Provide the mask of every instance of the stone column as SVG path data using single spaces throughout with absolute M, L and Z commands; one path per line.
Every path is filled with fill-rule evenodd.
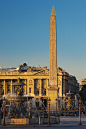
M 60 88 L 60 97 L 64 96 L 62 95 L 62 91 L 66 90 L 65 89 L 65 85 L 64 81 L 66 80 L 62 79 L 62 75 L 60 78 L 61 85 Z M 63 80 L 63 84 L 62 82 Z
M 34 78 L 33 80 L 33 90 L 32 94 L 35 95 L 34 92 Z
M 42 90 L 42 80 L 40 78 L 40 90 L 39 88 L 40 92 L 39 90 L 39 95 L 42 96 L 42 92 L 41 94 Z
M 11 81 L 11 95 L 13 90 L 12 87 L 12 79 Z
M 8 82 L 6 80 L 5 85 L 5 94 L 7 94 L 7 86 Z
M 27 94 L 27 83 L 25 78 L 25 85 L 26 83 L 25 88 L 25 94 Z
M 29 96 L 29 79 L 27 79 L 27 93 Z
M 48 79 L 46 79 L 47 88 L 46 89 L 46 96 L 48 96 Z
M 6 83 L 4 79 L 4 94 L 5 96 L 6 87 L 5 83 Z

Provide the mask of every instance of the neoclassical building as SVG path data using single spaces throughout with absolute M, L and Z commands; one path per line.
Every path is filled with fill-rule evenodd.
M 81 80 L 81 85 L 79 87 L 79 95 L 81 96 L 81 100 L 82 100 L 84 105 L 86 106 L 86 78 L 85 78 Z
M 48 67 L 30 67 L 29 65 L 29 68 L 26 64 L 22 64 L 24 65 L 20 65 L 18 68 L 14 68 L 2 69 L 0 71 L 0 97 L 2 97 L 2 96 L 7 94 L 8 93 L 14 93 L 14 87 L 12 86 L 14 82 L 16 82 L 19 77 L 20 79 L 20 81 L 25 83 L 26 85 L 23 86 L 25 94 L 27 94 L 31 96 L 34 96 L 35 99 L 38 99 L 44 102 L 44 103 L 47 108 L 48 94 L 49 78 L 49 69 L 46 68 Z M 59 94 L 58 92 L 59 98 L 65 97 L 67 92 L 70 90 L 71 92 L 75 94 L 78 93 L 79 89 L 79 84 L 74 76 L 70 75 L 61 68 L 57 68 L 57 81 L 58 79 L 57 83 L 59 88 Z M 40 103 L 38 104 L 39 108 L 41 106 Z
M 79 85 L 78 81 L 77 81 L 75 76 L 71 75 L 67 72 L 61 68 L 59 67 L 58 66 L 57 71 L 58 84 L 59 90 L 59 95 L 60 99 L 62 96 L 63 98 L 66 96 L 66 92 L 67 94 L 70 89 L 71 94 L 72 92 L 74 96 L 75 94 L 79 93 Z

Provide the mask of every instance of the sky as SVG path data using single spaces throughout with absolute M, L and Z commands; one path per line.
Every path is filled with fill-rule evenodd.
M 53 4 L 54 4 L 56 14 L 57 34 L 57 66 L 62 68 L 67 72 L 72 75 L 77 76 L 76 77 L 80 84 L 80 79 L 86 78 L 86 0 L 0 0 L 0 66 L 4 68 L 13 67 L 18 67 L 20 64 L 27 63 L 28 66 L 38 66 L 40 65 L 41 67 L 46 66 L 49 68 L 49 54 L 50 32 L 50 16 Z

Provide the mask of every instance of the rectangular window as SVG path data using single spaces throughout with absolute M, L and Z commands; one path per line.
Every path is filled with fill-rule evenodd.
M 29 88 L 29 93 L 31 93 L 31 88 Z
M 44 95 L 46 95 L 46 89 L 44 89 Z
M 10 93 L 10 85 L 7 85 L 7 93 Z
M 2 85 L 0 85 L 0 95 L 4 95 L 4 90 Z

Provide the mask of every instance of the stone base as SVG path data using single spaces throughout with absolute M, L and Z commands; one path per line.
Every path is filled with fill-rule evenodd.
M 15 125 L 24 125 L 29 124 L 29 119 L 27 118 L 13 118 L 9 119 L 5 119 L 5 121 L 6 125 L 10 124 Z M 1 125 L 3 123 L 3 119 L 1 119 Z
M 50 111 L 56 111 L 56 101 L 58 94 L 58 87 L 56 86 L 49 86 L 48 91 L 48 97 L 49 97 L 51 101 L 50 102 Z M 58 101 L 57 103 L 57 111 L 58 109 Z
M 18 124 L 23 125 L 29 124 L 29 119 L 25 118 L 11 118 L 11 123 L 10 124 L 20 125 Z
M 8 124 L 15 125 L 21 125 L 32 124 L 30 125 L 37 124 L 41 124 L 39 125 L 44 124 L 48 124 L 48 118 L 39 118 L 41 119 L 37 118 L 32 118 L 34 119 L 30 118 L 31 119 L 27 118 L 13 118 L 9 119 L 5 119 L 5 121 L 6 125 L 10 125 Z M 50 123 L 53 124 L 59 124 L 60 122 L 60 117 L 53 117 L 55 118 L 50 118 Z M 3 119 L 1 119 L 1 124 L 3 124 Z M 40 121 L 39 122 L 39 120 L 40 120 Z

